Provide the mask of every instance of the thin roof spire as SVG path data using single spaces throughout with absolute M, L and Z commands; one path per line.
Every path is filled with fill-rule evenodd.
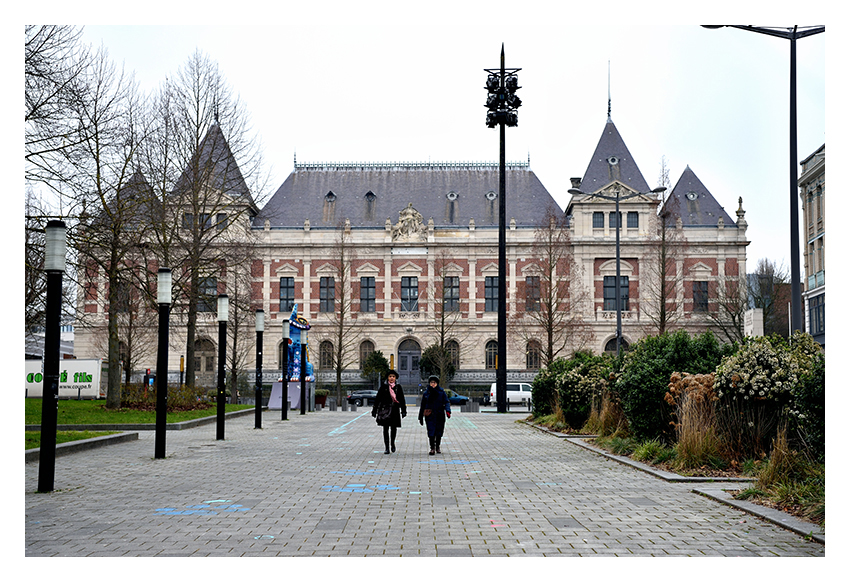
M 610 69 L 610 59 L 608 62 L 608 108 L 607 117 L 608 121 L 611 121 L 611 92 Z

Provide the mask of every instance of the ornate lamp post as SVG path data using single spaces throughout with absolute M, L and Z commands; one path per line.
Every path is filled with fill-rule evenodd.
M 169 268 L 160 268 L 158 272 L 157 299 L 159 308 L 158 343 L 156 374 L 155 459 L 165 458 L 166 452 L 167 390 L 169 325 L 170 307 L 172 300 L 172 274 Z
M 488 95 L 485 105 L 488 109 L 486 124 L 489 128 L 500 127 L 499 200 L 499 295 L 497 343 L 498 349 L 496 365 L 497 369 L 496 384 L 497 412 L 507 412 L 506 382 L 507 378 L 507 336 L 506 281 L 507 277 L 506 258 L 506 231 L 505 226 L 506 214 L 505 161 L 505 126 L 514 127 L 518 125 L 517 108 L 521 106 L 521 99 L 514 93 L 519 89 L 517 73 L 520 69 L 505 69 L 504 45 L 502 44 L 500 69 L 484 69 L 488 74 L 486 85 Z
M 786 28 L 773 28 L 744 25 L 703 25 L 704 28 L 717 29 L 726 26 L 790 40 L 790 168 L 790 228 L 791 250 L 791 287 L 792 291 L 791 312 L 791 332 L 802 330 L 802 301 L 800 283 L 799 212 L 799 201 L 797 189 L 797 111 L 796 84 L 796 40 L 824 32 L 825 26 L 813 26 L 800 30 L 797 26 Z
M 60 368 L 60 336 L 62 289 L 62 283 L 66 259 L 66 227 L 64 222 L 54 220 L 47 223 L 45 233 L 44 270 L 46 274 L 45 335 L 44 341 L 41 437 L 39 459 L 38 492 L 54 491 L 56 441 Z
M 217 318 L 219 325 L 219 334 L 217 396 L 217 401 L 216 440 L 224 440 L 225 436 L 225 368 L 228 313 L 229 309 L 229 300 L 227 294 L 220 294 L 218 297 L 217 312 Z
M 659 187 L 645 193 L 638 192 L 622 196 L 619 187 L 614 196 L 599 194 L 587 194 L 579 189 L 573 188 L 568 190 L 569 194 L 590 196 L 615 201 L 616 230 L 615 237 L 615 250 L 616 270 L 615 291 L 616 313 L 616 343 L 617 357 L 620 357 L 622 333 L 621 310 L 622 308 L 621 297 L 620 247 L 620 229 L 621 231 L 620 201 L 643 195 L 662 193 L 667 190 L 665 187 Z

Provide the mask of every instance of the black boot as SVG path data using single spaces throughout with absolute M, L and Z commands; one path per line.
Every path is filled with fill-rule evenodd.
M 391 430 L 391 450 L 393 453 L 396 452 L 395 440 L 396 434 L 396 427 L 392 427 Z
M 437 454 L 441 454 L 440 446 L 441 436 L 436 436 L 435 439 L 435 444 L 436 452 Z
M 435 438 L 429 435 L 429 439 L 430 449 L 429 455 L 435 455 Z
M 387 433 L 385 428 L 384 436 L 385 450 L 384 454 L 390 454 L 390 443 L 388 431 Z

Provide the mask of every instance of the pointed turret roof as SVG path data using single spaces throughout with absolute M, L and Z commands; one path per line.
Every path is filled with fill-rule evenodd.
M 716 226 L 719 218 L 723 218 L 724 226 L 734 226 L 735 223 L 728 214 L 690 168 L 688 165 L 665 202 L 665 208 L 669 210 L 672 215 L 681 217 L 683 225 Z
M 200 144 L 196 158 L 198 170 L 195 171 L 193 162 L 186 168 L 177 183 L 177 190 L 190 187 L 193 180 L 203 181 L 206 186 L 215 188 L 233 198 L 242 197 L 249 206 L 256 209 L 252 196 L 229 145 L 217 121 L 210 128 Z M 197 171 L 199 176 L 192 176 Z
M 649 192 L 649 188 L 637 165 L 613 122 L 609 117 L 599 141 L 581 183 L 581 190 L 588 193 L 597 192 L 614 181 L 618 181 L 638 192 Z

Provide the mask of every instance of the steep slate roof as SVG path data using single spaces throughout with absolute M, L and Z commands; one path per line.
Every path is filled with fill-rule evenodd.
M 261 228 L 268 219 L 271 227 L 302 227 L 308 218 L 312 227 L 334 227 L 347 218 L 352 227 L 383 227 L 388 217 L 394 225 L 399 219 L 399 212 L 410 204 L 422 215 L 424 224 L 432 217 L 436 227 L 446 226 L 467 227 L 471 218 L 477 226 L 497 226 L 499 218 L 498 201 L 499 173 L 497 164 L 429 163 L 415 164 L 298 164 L 254 220 L 254 226 Z M 527 164 L 511 163 L 506 170 L 506 220 L 515 219 L 518 226 L 538 226 L 549 205 L 560 214 L 558 205 Z
M 717 226 L 718 218 L 722 217 L 725 226 L 732 226 L 736 224 L 694 173 L 688 165 L 665 202 L 665 207 L 669 209 L 672 215 L 681 217 L 683 225 Z M 689 198 L 688 193 L 693 193 Z
M 636 163 L 630 153 L 612 120 L 608 118 L 603 132 L 582 180 L 580 189 L 584 192 L 589 193 L 597 192 L 612 182 L 617 180 L 639 192 L 646 192 L 650 190 Z M 608 160 L 614 156 L 617 164 L 611 165 Z
M 206 182 L 208 186 L 216 188 L 228 195 L 235 198 L 240 197 L 252 208 L 256 209 L 256 206 L 236 160 L 226 139 L 218 123 L 214 123 L 202 140 L 197 157 L 205 175 L 198 177 Z M 192 180 L 192 164 L 191 162 L 181 175 L 174 191 L 189 187 Z M 212 164 L 212 169 L 206 169 L 206 164 Z

